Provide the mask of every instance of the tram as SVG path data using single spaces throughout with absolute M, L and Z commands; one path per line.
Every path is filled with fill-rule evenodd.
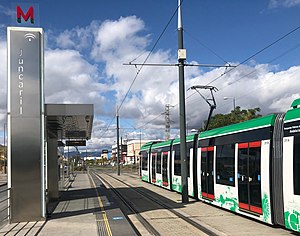
M 205 202 L 272 225 L 279 225 L 300 233 L 300 98 L 292 103 L 290 110 L 285 113 L 269 115 L 244 122 L 206 131 L 186 137 L 188 188 L 188 192 L 190 196 Z M 163 142 L 150 142 L 141 147 L 141 176 L 142 180 L 179 193 L 182 191 L 181 178 L 180 139 L 175 139 Z

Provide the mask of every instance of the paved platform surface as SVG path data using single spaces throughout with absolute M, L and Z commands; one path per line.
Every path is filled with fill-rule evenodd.
M 139 177 L 135 175 L 130 175 L 123 173 L 119 176 L 112 172 L 112 175 L 126 182 L 130 182 L 132 188 L 136 188 L 144 191 L 152 195 L 154 194 L 155 198 L 161 202 L 169 206 L 176 211 L 186 216 L 207 229 L 215 233 L 215 235 L 226 236 L 239 236 L 243 235 L 255 236 L 259 235 L 259 236 L 300 235 L 294 232 L 279 227 L 275 227 L 234 213 L 190 198 L 190 202 L 187 204 L 182 204 L 182 199 L 181 195 L 175 192 L 169 191 L 160 187 L 141 181 Z M 160 207 L 151 209 L 145 207 L 146 209 L 142 214 L 147 219 L 161 222 L 163 226 L 163 233 L 160 235 L 168 235 L 172 236 L 177 235 L 175 230 L 171 226 L 170 222 L 171 218 L 153 218 L 160 215 Z M 188 230 L 185 235 L 192 235 Z
M 34 235 L 44 236 L 49 235 L 57 235 L 61 236 L 68 235 L 77 236 L 89 235 L 87 236 L 106 235 L 136 235 L 127 221 L 127 220 L 116 204 L 113 204 L 114 201 L 105 190 L 100 187 L 95 188 L 93 181 L 90 180 L 88 175 L 79 173 L 76 176 L 74 181 L 69 189 L 63 193 L 59 202 L 50 216 L 47 221 L 27 222 L 10 224 L 1 229 L 0 230 L 0 235 L 5 235 L 9 236 L 16 235 L 25 235 L 29 236 Z M 120 232 L 117 234 L 111 232 Z
M 120 203 L 112 196 L 110 191 L 101 183 L 96 180 L 90 180 L 88 174 L 84 173 L 78 173 L 71 187 L 66 191 L 64 191 L 59 202 L 50 216 L 46 221 L 26 222 L 14 224 L 9 224 L 0 230 L 0 235 L 11 236 L 56 235 L 63 236 L 67 235 L 78 236 L 93 236 L 100 235 L 129 236 L 138 234 L 132 228 L 127 219 L 129 217 L 134 223 L 136 228 L 140 231 L 140 235 L 150 235 L 142 229 L 132 215 L 125 217 L 119 207 Z M 172 192 L 141 181 L 137 176 L 130 176 L 123 174 L 117 177 L 133 184 L 133 188 L 138 188 L 155 193 L 157 198 L 162 202 L 172 206 L 172 208 L 194 220 L 204 227 L 216 232 L 216 235 L 232 235 L 236 236 L 245 235 L 259 235 L 263 236 L 276 235 L 296 235 L 295 233 L 279 228 L 275 228 L 232 213 L 204 203 L 190 199 L 192 201 L 188 204 L 181 204 L 181 195 L 175 192 Z M 170 228 L 168 222 L 173 218 L 164 218 L 154 219 L 153 214 L 157 216 L 161 209 L 149 209 L 142 213 L 151 220 L 159 221 L 164 227 L 164 233 L 161 235 L 179 235 L 174 232 L 174 228 Z M 188 236 L 190 232 L 186 232 Z

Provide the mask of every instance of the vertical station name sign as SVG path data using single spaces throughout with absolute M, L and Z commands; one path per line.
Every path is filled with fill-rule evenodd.
M 9 178 L 9 185 L 13 190 L 11 193 L 11 200 L 13 203 L 11 206 L 11 218 L 12 222 L 33 221 L 41 219 L 43 196 L 41 189 L 42 169 L 41 165 L 44 151 L 43 147 L 44 143 L 44 125 L 43 72 L 44 64 L 43 59 L 44 55 L 43 42 L 43 32 L 42 28 L 25 27 L 7 27 L 8 63 L 8 159 L 10 171 Z M 16 15 L 17 21 L 24 22 L 31 24 L 34 22 L 34 11 L 32 7 L 24 13 L 21 8 L 17 6 L 16 10 Z
M 20 116 L 24 117 L 41 116 L 41 80 L 42 70 L 41 72 L 42 58 L 41 44 L 42 36 L 42 29 L 35 28 L 13 27 L 8 27 L 8 31 L 9 63 L 9 74 L 11 106 L 10 114 L 13 116 Z

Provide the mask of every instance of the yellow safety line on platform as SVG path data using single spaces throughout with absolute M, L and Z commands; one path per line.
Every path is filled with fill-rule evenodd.
M 110 236 L 112 236 L 111 228 L 110 227 L 107 216 L 106 215 L 102 201 L 99 195 L 94 181 L 91 177 L 89 173 L 90 178 L 92 181 L 94 187 L 97 194 L 97 196 L 99 204 L 103 218 L 105 225 L 107 233 Z

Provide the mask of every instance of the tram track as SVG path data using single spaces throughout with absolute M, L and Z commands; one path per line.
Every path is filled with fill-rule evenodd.
M 122 202 L 129 210 L 132 214 L 136 215 L 136 216 L 139 221 L 149 233 L 149 234 L 157 236 L 161 234 L 146 220 L 134 206 L 134 204 L 124 197 L 117 189 L 113 187 L 111 183 L 110 183 L 95 172 L 93 170 L 91 173 L 103 183 L 110 187 L 110 191 L 111 189 L 114 193 Z M 139 233 L 135 226 L 133 225 L 132 225 L 135 229 L 136 232 Z
M 146 199 L 147 199 L 155 204 L 157 204 L 160 208 L 169 212 L 169 215 L 168 217 L 162 217 L 165 221 L 169 216 L 169 219 L 170 220 L 178 219 L 183 221 L 189 225 L 195 228 L 201 232 L 203 236 L 203 234 L 215 236 L 218 235 L 225 235 L 225 234 L 208 226 L 204 224 L 203 224 L 197 220 L 190 218 L 191 217 L 187 215 L 176 210 L 171 206 L 163 202 L 140 189 L 123 181 L 108 173 L 101 173 L 101 175 L 95 171 L 93 171 L 93 173 L 105 182 L 114 192 L 119 192 L 116 188 L 111 185 L 110 181 L 104 180 L 104 176 L 105 174 L 105 178 L 111 178 L 110 180 L 118 181 L 120 183 L 124 185 L 132 191 Z M 141 214 L 138 209 L 134 209 L 136 213 L 134 213 L 140 216 L 138 217 L 142 217 L 144 222 L 146 221 L 148 226 L 153 224 L 149 223 L 149 219 L 145 219 Z M 157 235 L 161 235 L 156 229 L 156 232 L 152 232 L 152 234 Z M 131 207 L 135 208 L 134 204 L 132 203 L 128 203 L 132 206 Z M 125 199 L 123 200 L 127 202 L 126 205 L 127 205 L 129 200 Z M 117 196 L 121 195 L 122 194 L 118 193 Z M 159 216 L 156 220 L 160 220 Z M 135 178 L 129 175 L 127 175 L 130 177 Z M 150 227 L 154 228 L 153 226 Z

